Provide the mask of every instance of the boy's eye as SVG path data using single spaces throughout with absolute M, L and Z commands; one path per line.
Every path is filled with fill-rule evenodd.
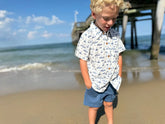
M 115 21 L 117 19 L 115 18 L 105 17 L 101 17 L 105 20 L 103 21 L 111 21 L 109 20 Z

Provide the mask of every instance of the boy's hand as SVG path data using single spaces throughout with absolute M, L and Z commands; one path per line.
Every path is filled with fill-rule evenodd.
M 119 66 L 119 76 L 122 77 L 122 57 L 120 53 L 118 62 Z
M 89 89 L 92 87 L 92 83 L 91 82 L 89 83 L 84 83 L 86 84 L 86 88 Z
M 88 73 L 87 62 L 81 59 L 80 60 L 80 67 L 81 71 L 85 84 L 86 88 L 89 89 L 92 87 L 92 82 L 91 81 Z

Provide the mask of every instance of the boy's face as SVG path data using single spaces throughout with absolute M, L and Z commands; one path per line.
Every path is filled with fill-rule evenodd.
M 113 5 L 108 5 L 110 6 L 105 6 L 103 9 L 101 13 L 97 14 L 96 14 L 92 12 L 92 15 L 95 20 L 96 27 L 97 25 L 102 31 L 106 32 L 113 26 L 116 21 L 117 17 L 118 17 L 119 9 L 117 6 Z

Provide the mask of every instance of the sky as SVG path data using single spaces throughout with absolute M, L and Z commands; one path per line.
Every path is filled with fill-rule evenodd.
M 71 42 L 71 34 L 73 25 L 75 21 L 82 22 L 80 21 L 85 21 L 85 19 L 89 16 L 90 12 L 90 7 L 89 9 L 90 1 L 90 0 L 79 1 L 77 0 L 0 0 L 0 47 L 15 46 L 26 45 L 41 44 L 56 43 Z M 151 21 L 144 21 L 146 22 L 141 22 L 137 23 L 137 27 L 138 27 L 137 31 L 138 35 L 146 35 L 151 34 Z M 165 33 L 165 19 L 164 19 L 162 31 L 162 33 Z M 128 29 L 126 36 L 130 36 L 130 29 L 129 31 Z M 75 17 L 76 14 L 76 19 Z M 129 29 L 129 25 L 128 28 Z

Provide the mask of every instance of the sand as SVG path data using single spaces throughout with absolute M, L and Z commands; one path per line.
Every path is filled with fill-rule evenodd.
M 165 80 L 159 81 L 160 80 L 157 80 L 153 81 L 142 83 L 132 85 L 122 88 L 121 87 L 119 98 L 118 106 L 116 110 L 115 111 L 115 120 L 116 124 L 164 124 L 165 122 L 164 116 L 165 114 L 164 108 L 165 102 L 165 89 L 164 91 L 165 84 Z
M 24 88 L 25 86 L 20 90 L 16 90 L 16 89 L 11 92 L 3 92 L 0 97 L 0 124 L 88 124 L 88 114 L 87 116 L 88 107 L 83 105 L 83 97 L 85 89 L 81 78 L 80 73 L 65 73 L 55 73 L 57 78 L 52 78 L 56 81 L 55 83 L 59 82 L 65 85 L 67 81 L 74 88 L 49 88 L 55 86 L 55 84 L 50 86 L 50 82 L 48 82 L 49 86 L 44 89 L 45 85 L 41 88 L 35 85 L 35 89 L 32 83 L 28 83 L 34 88 L 28 89 Z M 165 124 L 164 114 L 165 115 L 164 107 L 165 103 L 165 89 L 164 91 L 165 83 L 165 79 L 152 79 L 145 81 L 129 81 L 129 83 L 123 82 L 119 92 L 118 101 L 117 107 L 114 110 L 114 124 Z M 106 117 L 103 110 L 99 111 L 98 124 L 106 124 Z M 21 89 L 20 85 L 16 84 L 16 81 L 21 80 L 17 78 L 12 78 L 12 81 L 15 82 L 14 89 L 17 85 Z M 9 87 L 10 83 L 7 79 L 2 81 L 8 81 L 8 86 L 3 84 L 7 90 L 7 86 L 11 89 L 11 91 L 13 87 Z M 74 87 L 73 85 L 77 82 L 78 86 Z M 1 77 L 6 75 L 1 73 Z M 22 76 L 22 82 L 25 77 Z M 30 81 L 34 83 L 29 76 Z M 9 75 L 10 79 L 13 76 Z M 72 79 L 74 75 L 75 79 Z M 64 78 L 61 77 L 68 77 Z

